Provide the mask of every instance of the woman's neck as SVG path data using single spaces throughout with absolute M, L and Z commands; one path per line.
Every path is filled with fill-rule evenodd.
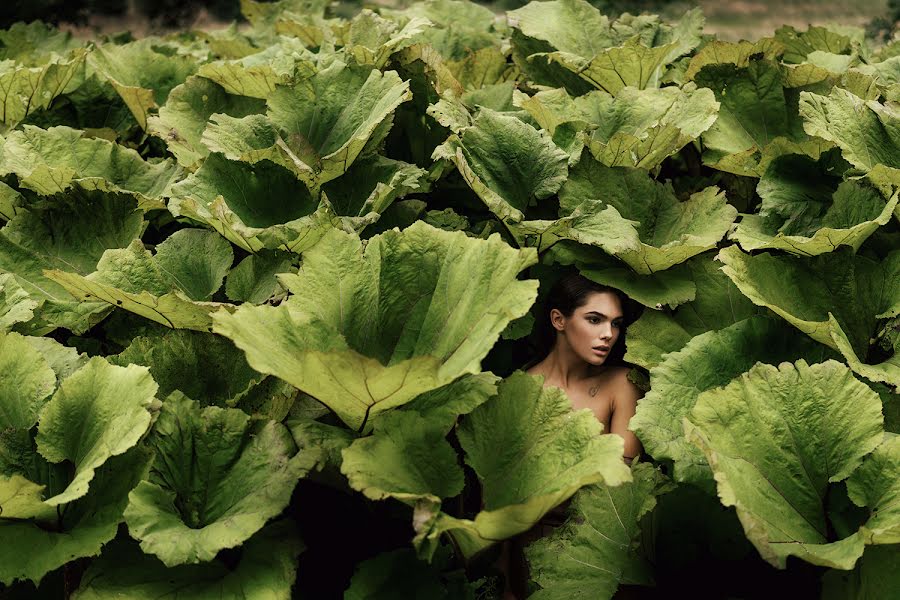
M 587 377 L 590 373 L 591 365 L 578 356 L 564 340 L 558 339 L 553 348 L 546 358 L 540 363 L 539 370 L 545 377 L 545 384 L 568 389 L 571 384 Z

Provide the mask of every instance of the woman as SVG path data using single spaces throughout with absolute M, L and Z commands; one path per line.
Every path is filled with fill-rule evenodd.
M 605 364 L 622 333 L 624 320 L 623 299 L 616 290 L 592 281 L 576 272 L 564 276 L 552 287 L 544 304 L 543 321 L 537 325 L 543 328 L 543 342 L 550 350 L 543 359 L 525 370 L 529 373 L 544 376 L 544 387 L 553 386 L 561 388 L 571 400 L 575 409 L 589 408 L 604 426 L 604 432 L 620 435 L 625 441 L 623 459 L 629 464 L 642 450 L 639 440 L 628 428 L 629 421 L 634 414 L 641 391 L 626 377 L 630 369 L 624 366 L 614 366 Z
M 526 369 L 529 374 L 544 376 L 543 385 L 560 387 L 571 400 L 574 409 L 589 408 L 603 425 L 603 431 L 621 436 L 625 440 L 623 460 L 628 464 L 641 453 L 642 447 L 635 434 L 628 430 L 629 419 L 635 414 L 636 404 L 642 393 L 627 377 L 629 367 L 606 364 L 611 354 L 623 354 L 616 345 L 623 332 L 625 316 L 622 296 L 614 289 L 594 282 L 576 272 L 564 276 L 552 287 L 546 299 L 539 331 L 543 347 L 550 349 L 545 357 Z M 504 544 L 498 563 L 507 580 L 503 596 L 504 600 L 525 598 L 525 583 L 528 577 L 523 552 L 525 545 L 551 533 L 565 521 L 567 502 L 551 511 L 531 529 Z

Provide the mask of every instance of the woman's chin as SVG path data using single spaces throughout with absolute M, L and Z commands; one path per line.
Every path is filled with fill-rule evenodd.
M 588 363 L 592 365 L 597 366 L 601 365 L 605 363 L 607 357 L 606 355 L 600 356 L 594 355 L 589 356 L 584 358 Z

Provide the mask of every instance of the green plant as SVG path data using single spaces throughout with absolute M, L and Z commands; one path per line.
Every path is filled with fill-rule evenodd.
M 536 1 L 501 15 L 469 1 L 438 0 L 342 18 L 322 1 L 247 2 L 242 3 L 249 27 L 83 43 L 39 22 L 0 30 L 0 220 L 0 582 L 9 596 L 252 598 L 499 597 L 505 583 L 494 565 L 502 543 L 527 531 L 552 508 L 572 498 L 566 526 L 525 548 L 533 598 L 610 597 L 622 586 L 680 593 L 703 583 L 709 596 L 766 597 L 772 590 L 836 598 L 895 589 L 900 538 L 900 364 L 896 352 L 900 292 L 899 159 L 892 44 L 874 49 L 859 31 L 780 28 L 771 39 L 728 44 L 703 34 L 703 16 L 693 9 L 673 23 L 647 14 L 611 18 L 583 0 Z M 565 394 L 518 370 L 532 354 L 539 302 L 557 276 L 573 268 L 628 295 L 644 310 L 626 333 L 624 359 L 646 392 L 631 423 L 647 453 L 630 468 L 621 460 L 623 444 L 587 411 L 573 411 Z

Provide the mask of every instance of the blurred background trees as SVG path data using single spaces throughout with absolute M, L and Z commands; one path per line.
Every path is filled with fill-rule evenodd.
M 588 0 L 606 14 L 613 16 L 626 12 L 636 14 L 647 12 L 671 18 L 699 4 L 707 17 L 707 31 L 725 39 L 755 39 L 769 34 L 781 24 L 790 24 L 804 28 L 808 20 L 818 24 L 830 21 L 845 25 L 864 26 L 870 37 L 884 41 L 892 38 L 895 25 L 900 19 L 900 0 L 857 0 L 851 3 L 840 0 L 747 0 L 740 2 L 713 0 Z M 0 3 L 0 28 L 5 28 L 17 21 L 41 20 L 54 24 L 65 23 L 77 28 L 88 28 L 86 33 L 137 30 L 141 33 L 152 33 L 179 28 L 240 21 L 240 0 L 6 0 Z M 333 3 L 335 12 L 344 15 L 352 14 L 363 7 L 406 5 L 417 0 L 341 0 Z M 526 4 L 529 0 L 493 0 L 482 2 L 500 11 L 510 10 Z
M 70 23 L 83 26 L 89 24 L 92 18 L 97 16 L 108 17 L 135 18 L 148 20 L 161 27 L 179 27 L 192 24 L 200 12 L 204 12 L 216 20 L 227 21 L 240 19 L 239 0 L 8 0 L 0 4 L 0 27 L 5 28 L 17 21 L 27 21 L 40 20 L 50 23 Z

